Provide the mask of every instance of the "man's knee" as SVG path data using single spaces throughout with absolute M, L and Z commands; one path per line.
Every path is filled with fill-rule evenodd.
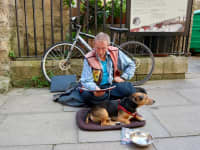
M 85 103 L 89 105 L 89 106 L 94 105 L 100 104 L 104 102 L 108 99 L 108 94 L 106 93 L 102 96 L 98 97 L 94 96 L 95 95 L 91 92 L 89 92 L 85 91 L 81 93 L 82 98 L 83 98 Z
M 124 84 L 124 90 L 126 90 L 128 95 L 128 96 L 136 92 L 136 90 L 134 86 L 133 86 L 131 82 L 124 82 L 125 86 Z
M 123 95 L 125 96 L 129 96 L 134 93 L 136 92 L 134 91 L 136 91 L 134 86 L 133 86 L 131 82 L 121 82 L 117 84 L 118 91 Z

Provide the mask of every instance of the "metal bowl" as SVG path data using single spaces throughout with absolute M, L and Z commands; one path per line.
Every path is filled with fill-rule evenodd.
M 135 131 L 137 132 L 134 132 L 130 134 L 130 138 L 134 144 L 138 145 L 139 146 L 143 146 L 141 147 L 147 146 L 151 144 L 152 144 L 153 140 L 153 137 L 148 133 L 139 131 Z

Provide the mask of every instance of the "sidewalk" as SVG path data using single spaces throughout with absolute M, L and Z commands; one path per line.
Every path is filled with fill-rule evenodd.
M 150 132 L 155 139 L 153 144 L 146 148 L 139 148 L 133 145 L 120 145 L 120 131 L 113 131 L 93 132 L 83 131 L 78 128 L 75 121 L 75 113 L 81 108 L 76 108 L 65 106 L 52 102 L 52 93 L 50 93 L 48 89 L 13 89 L 5 95 L 0 95 L 0 150 L 103 150 L 137 150 L 141 149 L 146 150 L 200 150 L 200 101 L 199 97 L 200 81 L 200 57 L 196 58 L 191 58 L 189 61 L 191 65 L 186 80 L 172 80 L 150 81 L 143 86 L 148 91 L 149 95 L 156 100 L 155 104 L 149 107 L 144 107 L 139 110 L 146 120 L 146 125 L 139 130 Z

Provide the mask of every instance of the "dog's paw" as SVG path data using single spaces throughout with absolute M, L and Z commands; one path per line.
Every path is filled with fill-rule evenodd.
M 143 116 L 137 113 L 135 117 L 135 119 L 140 121 L 144 121 L 146 120 L 142 117 Z
M 142 117 L 138 116 L 134 117 L 137 119 L 135 120 L 144 121 L 146 120 Z

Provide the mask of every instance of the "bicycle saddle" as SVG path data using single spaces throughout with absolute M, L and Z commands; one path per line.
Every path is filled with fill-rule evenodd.
M 113 27 L 111 26 L 109 27 L 111 31 L 120 32 L 118 33 L 128 32 L 130 30 L 127 28 Z

